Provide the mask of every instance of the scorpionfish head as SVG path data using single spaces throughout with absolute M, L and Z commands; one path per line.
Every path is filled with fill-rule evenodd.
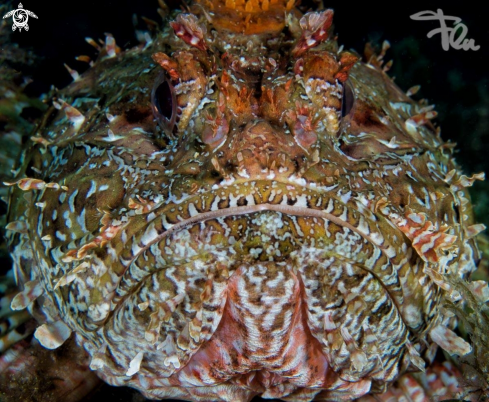
M 406 370 L 421 370 L 432 360 L 438 344 L 459 355 L 470 349 L 452 330 L 456 321 L 439 308 L 449 288 L 442 275 L 449 271 L 463 277 L 475 269 L 477 253 L 473 238 L 479 227 L 473 224 L 466 189 L 474 180 L 460 174 L 431 120 L 435 115 L 431 107 L 411 100 L 382 70 L 382 52 L 363 63 L 355 52 L 340 49 L 332 33 L 333 10 L 301 14 L 289 0 L 200 0 L 173 20 L 170 27 L 145 46 L 121 52 L 110 35 L 94 65 L 60 93 L 38 128 L 19 170 L 20 179 L 11 199 L 11 219 L 19 230 L 9 238 L 18 278 L 38 297 L 33 313 L 45 324 L 35 333 L 41 343 L 53 348 L 73 333 L 90 355 L 91 366 L 108 384 L 133 386 L 152 398 L 178 397 L 195 400 L 246 401 L 259 394 L 269 398 L 340 400 L 380 391 Z

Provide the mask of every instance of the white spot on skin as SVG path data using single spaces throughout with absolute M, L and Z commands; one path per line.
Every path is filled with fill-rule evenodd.
M 95 193 L 97 186 L 95 181 L 91 180 L 91 186 L 88 191 L 86 195 L 86 198 L 88 198 Z
M 297 200 L 295 206 L 298 207 L 302 207 L 307 208 L 307 196 L 303 195 L 301 195 L 297 197 Z
M 76 197 L 78 193 L 78 189 L 76 189 L 70 196 L 68 201 L 69 205 L 69 208 L 71 213 L 75 213 L 75 208 L 74 204 Z
M 328 203 L 327 207 L 325 211 L 327 213 L 331 213 L 334 209 L 334 203 L 333 199 L 330 199 Z
M 169 230 L 172 226 L 173 228 L 173 224 L 170 224 L 167 220 L 166 215 L 164 215 L 161 217 L 162 223 L 162 225 L 165 230 Z
M 365 235 L 369 235 L 370 231 L 369 227 L 364 217 L 362 216 L 360 216 L 360 217 L 357 228 L 359 232 Z
M 417 325 L 422 322 L 422 320 L 421 311 L 416 307 L 418 306 L 411 305 L 407 305 L 403 310 L 403 316 L 407 324 L 413 327 Z
M 188 207 L 188 210 L 190 217 L 194 217 L 194 216 L 198 215 L 198 212 L 195 207 L 193 203 L 190 203 Z
M 252 257 L 256 259 L 258 258 L 260 254 L 263 250 L 264 249 L 258 248 L 251 248 L 249 252 Z
M 77 216 L 76 220 L 80 227 L 83 232 L 87 232 L 88 231 L 86 227 L 86 222 L 85 218 L 86 210 L 87 209 L 83 208 L 79 216 Z
M 216 196 L 211 206 L 210 210 L 213 211 L 218 210 L 218 204 L 220 200 L 221 200 L 219 196 Z
M 155 229 L 154 224 L 153 222 L 146 230 L 144 234 L 141 238 L 141 243 L 146 246 L 156 239 L 158 237 L 158 233 Z
M 247 204 L 248 206 L 253 205 L 255 205 L 254 197 L 250 194 L 249 194 L 244 198 L 247 200 L 248 204 Z
M 95 354 L 90 363 L 90 368 L 93 370 L 97 370 L 102 368 L 106 365 L 105 364 L 104 358 L 107 345 L 105 342 Z
M 352 195 L 351 191 L 350 191 L 345 194 L 341 195 L 340 196 L 341 201 L 346 204 L 350 199 L 351 197 L 351 193 Z
M 137 242 L 133 240 L 133 243 L 131 248 L 131 252 L 133 256 L 135 256 L 139 254 L 139 253 L 142 249 Z
M 127 376 L 131 376 L 135 374 L 140 370 L 140 366 L 143 358 L 143 352 L 139 352 L 131 361 L 129 364 L 129 368 L 126 373 Z
M 236 197 L 232 194 L 230 194 L 229 197 L 229 207 L 232 208 L 237 207 L 237 202 L 241 197 L 242 196 L 238 195 Z
M 62 241 L 66 241 L 66 235 L 59 231 L 56 231 L 55 234 L 58 239 Z
M 293 223 L 298 235 L 302 237 L 304 237 L 304 234 L 301 229 L 300 226 L 297 221 L 297 217 L 296 216 L 292 216 L 291 219 Z
M 342 213 L 339 217 L 339 219 L 345 222 L 347 222 L 347 218 L 348 214 L 347 216 L 348 211 L 345 207 Z
M 316 40 L 312 39 L 313 38 L 308 38 L 307 41 L 307 45 L 310 47 L 314 46 L 316 44 Z
M 70 229 L 72 228 L 72 221 L 70 217 L 70 213 L 69 211 L 65 211 L 63 214 L 63 219 L 64 217 L 66 227 Z
M 88 311 L 88 317 L 94 321 L 98 321 L 102 320 L 106 318 L 110 310 L 110 304 L 108 303 L 103 303 L 99 304 L 93 304 L 89 306 Z

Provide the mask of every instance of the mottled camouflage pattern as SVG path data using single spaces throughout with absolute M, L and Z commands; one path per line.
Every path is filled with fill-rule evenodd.
M 35 335 L 43 345 L 54 349 L 72 333 L 89 354 L 92 369 L 109 384 L 134 386 L 150 398 L 179 398 L 197 401 L 248 401 L 255 395 L 292 401 L 347 400 L 382 391 L 406 370 L 421 370 L 432 361 L 438 344 L 455 354 L 467 354 L 471 347 L 451 331 L 457 322 L 440 308 L 444 298 L 458 299 L 444 278 L 446 273 L 467 277 L 478 258 L 474 237 L 481 228 L 473 223 L 466 187 L 481 176 L 466 177 L 453 165 L 451 144 L 445 144 L 430 121 L 435 115 L 431 107 L 413 101 L 382 70 L 382 56 L 371 55 L 365 64 L 353 53 L 340 50 L 332 35 L 332 10 L 302 15 L 291 5 L 271 1 L 241 3 L 232 1 L 194 4 L 190 14 L 180 14 L 168 29 L 146 46 L 120 52 L 110 36 L 95 65 L 61 92 L 41 122 L 22 159 L 10 200 L 10 242 L 17 280 L 26 289 L 12 303 L 17 310 L 27 306 L 41 324 Z M 162 117 L 151 91 L 166 82 L 171 84 L 175 113 L 169 120 Z

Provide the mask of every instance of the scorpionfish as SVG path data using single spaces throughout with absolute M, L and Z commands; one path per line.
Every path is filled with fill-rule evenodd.
M 340 48 L 333 33 L 331 8 L 302 14 L 291 0 L 198 0 L 185 11 L 176 13 L 168 27 L 145 44 L 122 52 L 110 35 L 90 69 L 80 75 L 71 69 L 75 81 L 57 94 L 22 154 L 10 196 L 8 241 L 14 263 L 15 278 L 22 291 L 12 298 L 12 310 L 27 310 L 39 321 L 33 337 L 46 348 L 55 349 L 72 336 L 87 353 L 90 369 L 110 385 L 135 387 L 150 399 L 177 398 L 194 401 L 248 401 L 257 395 L 289 401 L 326 401 L 351 400 L 376 394 L 401 395 L 392 384 L 406 379 L 403 392 L 453 397 L 455 389 L 442 381 L 455 366 L 431 366 L 438 346 L 459 357 L 470 353 L 471 345 L 455 333 L 456 319 L 443 305 L 444 300 L 460 300 L 448 277 L 467 278 L 476 268 L 478 253 L 474 238 L 484 227 L 474 223 L 467 187 L 483 175 L 463 176 L 432 120 L 436 115 L 432 106 L 411 99 L 414 89 L 404 93 L 385 72 L 384 53 L 369 55 L 363 63 L 357 53 Z M 435 371 L 423 386 L 409 372 Z M 488 294 L 480 283 L 473 284 L 474 295 Z

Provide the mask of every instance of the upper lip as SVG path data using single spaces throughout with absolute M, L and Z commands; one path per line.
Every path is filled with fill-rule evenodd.
M 120 259 L 127 268 L 142 252 L 172 233 L 195 223 L 221 217 L 243 215 L 263 211 L 274 211 L 294 216 L 315 217 L 328 220 L 340 226 L 345 227 L 358 234 L 385 252 L 390 256 L 388 240 L 384 239 L 374 217 L 367 218 L 363 213 L 346 204 L 332 193 L 319 191 L 284 183 L 262 181 L 271 186 L 276 185 L 277 192 L 273 190 L 263 198 L 263 202 L 255 203 L 254 195 L 262 190 L 258 184 L 254 191 L 242 192 L 237 196 L 233 196 L 232 186 L 226 186 L 190 197 L 180 204 L 161 204 L 151 211 L 152 217 L 139 232 L 140 233 L 134 241 L 138 246 L 132 248 L 135 252 L 130 259 Z M 347 212 L 357 214 L 357 224 L 350 223 L 347 218 Z M 229 205 L 223 208 L 218 208 L 219 200 L 227 201 Z M 198 207 L 207 203 L 210 207 L 206 210 L 199 212 Z M 239 199 L 244 199 L 244 205 L 236 204 Z M 244 184 L 238 184 L 236 190 L 243 189 Z M 222 191 L 228 190 L 225 197 L 221 199 Z M 215 201 L 209 204 L 209 197 Z M 285 186 L 287 192 L 283 191 Z

